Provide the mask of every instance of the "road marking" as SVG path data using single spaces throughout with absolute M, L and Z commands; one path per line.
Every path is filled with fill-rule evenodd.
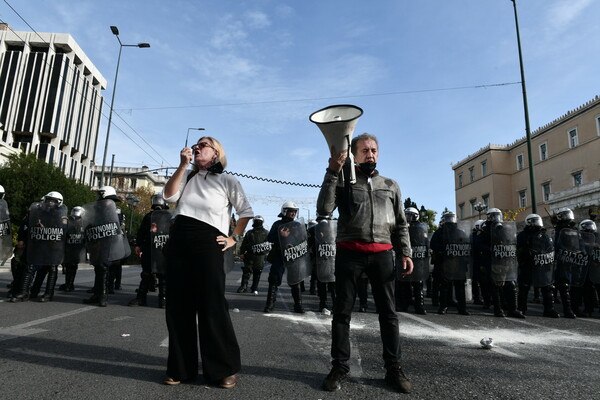
M 10 327 L 0 327 L 0 341 L 12 339 L 19 337 L 29 336 L 35 334 L 47 331 L 47 329 L 39 329 L 41 328 L 29 329 L 31 327 L 55 320 L 67 317 L 98 308 L 94 306 L 87 306 L 64 313 L 51 316 Z
M 471 329 L 460 330 L 448 328 L 444 326 L 414 315 L 405 313 L 399 313 L 400 318 L 407 318 L 429 327 L 434 331 L 426 331 L 420 330 L 416 331 L 411 327 L 400 332 L 406 336 L 411 336 L 422 339 L 426 337 L 432 337 L 440 340 L 445 339 L 454 342 L 458 339 L 463 341 L 473 346 L 480 347 L 479 341 L 484 337 L 492 337 L 496 343 L 502 343 L 497 338 L 500 332 L 497 328 L 490 328 L 488 332 L 482 332 Z M 496 353 L 515 358 L 524 358 L 522 356 L 497 346 L 492 349 Z

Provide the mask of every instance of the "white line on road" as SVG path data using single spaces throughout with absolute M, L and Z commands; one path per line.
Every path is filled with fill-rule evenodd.
M 27 329 L 31 327 L 55 320 L 67 317 L 98 308 L 94 306 L 87 306 L 64 313 L 51 316 L 21 324 L 8 327 L 0 327 L 0 341 L 8 340 L 13 338 L 27 336 L 46 331 L 45 329 Z

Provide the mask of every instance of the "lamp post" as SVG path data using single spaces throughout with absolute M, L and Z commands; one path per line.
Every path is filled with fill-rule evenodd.
M 130 207 L 129 231 L 129 233 L 130 237 L 131 235 L 133 216 L 133 212 L 136 206 L 139 204 L 140 200 L 138 197 L 132 194 L 128 194 L 126 197 L 127 202 Z
M 530 185 L 532 208 L 532 213 L 537 214 L 536 195 L 535 183 L 534 166 L 532 156 L 530 127 L 527 98 L 525 78 L 521 45 L 517 12 L 516 0 L 510 0 L 513 4 L 518 48 L 520 67 L 523 101 L 525 121 L 526 135 L 527 150 L 529 162 L 529 171 Z
M 479 215 L 478 219 L 480 220 L 481 218 L 481 212 L 488 208 L 487 207 L 484 203 L 480 202 L 478 202 L 474 204 L 473 208 L 477 211 L 478 211 Z
M 104 150 L 102 166 L 101 168 L 100 187 L 104 185 L 104 172 L 106 163 L 106 159 L 108 148 L 109 137 L 110 133 L 112 117 L 115 96 L 118 76 L 121 54 L 123 47 L 128 47 L 149 48 L 150 44 L 146 43 L 130 44 L 123 44 L 119 37 L 119 29 L 115 26 L 111 26 L 110 28 L 113 34 L 116 36 L 120 46 L 114 81 L 110 109 L 109 113 L 109 117 Z
M 185 146 L 183 147 L 188 147 L 188 139 L 190 130 L 197 130 L 202 131 L 206 129 L 204 128 L 188 128 L 186 136 Z

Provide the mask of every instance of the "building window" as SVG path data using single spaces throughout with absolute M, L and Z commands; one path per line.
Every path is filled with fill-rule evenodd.
M 568 132 L 569 140 L 569 147 L 572 148 L 578 146 L 578 135 L 576 127 Z
M 522 153 L 521 153 L 516 156 L 516 160 L 517 170 L 519 171 L 523 169 L 524 169 L 524 158 Z
M 469 170 L 470 182 L 473 182 L 474 180 L 474 167 L 470 167 Z
M 489 208 L 489 194 L 485 194 L 487 195 L 483 195 L 482 198 L 483 202 L 486 207 L 486 209 Z
M 463 185 L 463 181 L 462 177 L 463 179 L 462 173 L 458 175 L 458 186 L 460 189 Z
M 471 199 L 473 200 L 470 200 L 471 211 L 471 215 L 478 215 L 478 213 L 476 209 L 475 210 L 476 199 Z
M 548 182 L 544 183 L 542 185 L 543 198 L 545 202 L 549 201 L 549 197 L 551 190 L 550 183 Z
M 600 136 L 600 116 L 597 116 L 596 119 L 596 125 L 597 131 L 597 135 Z
M 485 160 L 481 162 L 481 171 L 482 177 L 486 176 L 487 174 L 487 160 Z
M 462 204 L 459 204 L 458 209 L 459 215 L 459 219 L 464 219 L 464 203 L 460 203 Z
M 539 148 L 540 156 L 540 161 L 543 161 L 547 159 L 548 157 L 547 143 L 545 142 L 541 144 L 540 144 Z
M 526 194 L 526 190 L 521 190 L 523 191 L 519 191 L 519 207 L 523 208 L 526 207 L 527 207 Z
M 579 171 L 572 174 L 574 186 L 580 186 L 582 183 L 582 171 Z

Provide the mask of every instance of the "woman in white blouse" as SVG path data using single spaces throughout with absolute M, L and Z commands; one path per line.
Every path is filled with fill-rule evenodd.
M 237 382 L 237 374 L 241 367 L 239 348 L 229 313 L 229 308 L 225 295 L 224 251 L 233 246 L 241 237 L 249 220 L 253 218 L 253 211 L 238 180 L 233 175 L 221 174 L 227 163 L 224 149 L 220 142 L 211 137 L 203 137 L 191 148 L 184 148 L 180 154 L 180 165 L 164 187 L 163 196 L 167 202 L 178 202 L 168 245 L 167 293 L 166 318 L 169 334 L 169 352 L 165 384 L 174 385 L 184 381 L 194 380 L 198 373 L 198 343 L 199 339 L 204 381 L 225 388 L 233 388 Z M 233 207 L 240 218 L 231 236 L 227 236 Z M 192 170 L 187 169 L 193 159 Z

